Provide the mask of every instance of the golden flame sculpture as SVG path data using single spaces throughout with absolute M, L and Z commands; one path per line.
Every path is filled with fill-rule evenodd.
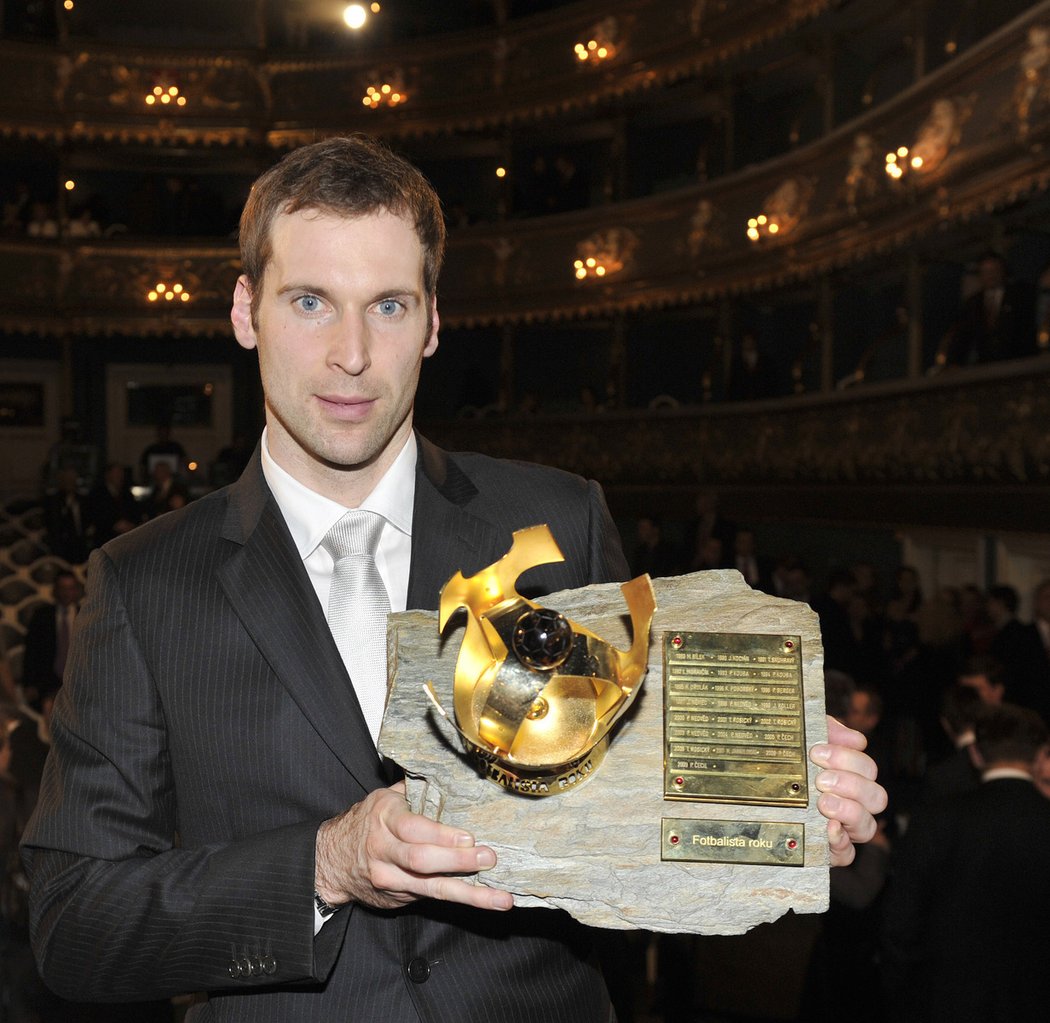
M 491 780 L 515 791 L 539 797 L 566 790 L 587 779 L 605 756 L 610 731 L 631 705 L 644 681 L 655 596 L 647 574 L 622 585 L 634 633 L 630 649 L 622 651 L 564 615 L 519 596 L 514 587 L 519 576 L 531 567 L 565 560 L 546 524 L 515 531 L 511 548 L 503 558 L 467 579 L 460 571 L 445 584 L 440 597 L 439 628 L 441 632 L 458 609 L 467 609 L 466 630 L 456 665 L 453 697 L 456 728 Z M 426 689 L 439 713 L 449 718 L 429 684 Z

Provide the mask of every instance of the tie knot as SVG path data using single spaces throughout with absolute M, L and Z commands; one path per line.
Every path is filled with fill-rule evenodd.
M 374 556 L 385 520 L 382 515 L 371 511 L 356 509 L 348 512 L 334 524 L 322 540 L 322 544 L 336 562 L 344 558 L 356 555 Z

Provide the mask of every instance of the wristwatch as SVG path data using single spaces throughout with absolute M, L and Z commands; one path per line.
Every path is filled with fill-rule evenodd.
M 323 919 L 327 919 L 336 913 L 340 907 L 331 905 L 326 902 L 319 893 L 315 889 L 314 896 L 315 906 L 319 916 Z

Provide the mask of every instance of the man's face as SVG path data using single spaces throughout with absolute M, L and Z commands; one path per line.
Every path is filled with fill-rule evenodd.
M 958 679 L 959 684 L 975 689 L 983 703 L 994 706 L 1000 705 L 1003 701 L 1004 687 L 1001 683 L 994 683 L 984 674 L 975 674 L 973 675 L 961 675 Z
M 411 432 L 413 403 L 423 358 L 436 351 L 438 324 L 435 304 L 423 294 L 423 248 L 411 223 L 386 211 L 352 219 L 307 209 L 277 216 L 272 227 L 272 256 L 265 272 L 255 326 L 250 317 L 251 292 L 245 277 L 238 282 L 231 316 L 239 344 L 258 349 L 266 405 L 269 451 L 279 465 L 304 484 L 337 500 L 352 495 L 359 504 L 395 459 Z
M 845 717 L 845 722 L 848 726 L 857 730 L 866 735 L 870 735 L 878 724 L 880 717 L 870 694 L 860 691 L 851 694 L 849 708 Z
M 54 581 L 54 596 L 56 604 L 65 607 L 76 603 L 80 600 L 82 593 L 81 584 L 76 578 L 62 575 Z

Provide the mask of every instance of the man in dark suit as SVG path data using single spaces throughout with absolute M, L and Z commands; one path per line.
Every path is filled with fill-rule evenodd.
M 79 490 L 77 470 L 71 467 L 64 467 L 59 471 L 57 480 L 58 486 L 56 491 L 47 495 L 44 500 L 45 540 L 52 553 L 72 564 L 81 564 L 86 560 L 88 552 L 87 536 L 88 522 L 86 503 Z
M 1039 712 L 1046 723 L 1050 726 L 1050 579 L 1044 579 L 1036 586 L 1033 597 L 1033 620 L 1027 627 L 1029 631 L 1029 647 L 1032 652 L 1029 661 L 1030 672 L 1026 704 Z
M 1036 351 L 1035 296 L 1027 285 L 1009 278 L 1005 259 L 999 253 L 988 251 L 981 256 L 977 265 L 978 290 L 967 299 L 963 306 L 948 361 L 960 365 L 998 361 L 1033 355 Z
M 531 570 L 521 582 L 531 594 L 623 577 L 627 568 L 599 486 L 554 470 L 442 452 L 412 432 L 412 409 L 421 363 L 437 348 L 436 282 L 445 238 L 439 201 L 418 171 L 374 142 L 359 137 L 330 140 L 292 152 L 255 183 L 241 221 L 242 267 L 231 315 L 238 343 L 258 351 L 266 405 L 266 431 L 239 482 L 114 541 L 94 556 L 69 679 L 54 713 L 52 757 L 25 842 L 36 953 L 46 979 L 61 991 L 106 1001 L 209 991 L 193 1021 L 604 1021 L 612 1010 L 585 931 L 559 912 L 512 909 L 512 896 L 464 879 L 495 864 L 495 854 L 465 832 L 410 813 L 393 769 L 376 754 L 371 684 L 384 663 L 347 671 L 358 633 L 344 652 L 322 612 L 336 586 L 328 530 L 358 509 L 383 521 L 373 559 L 392 609 L 436 606 L 441 585 L 458 569 L 472 574 L 506 552 L 514 529 L 547 521 L 566 556 L 565 563 Z M 818 782 L 835 860 L 851 858 L 851 837 L 870 838 L 883 796 L 855 733 L 833 724 L 831 742 L 810 752 L 825 771 Z
M 1005 584 L 989 587 L 987 599 L 988 615 L 995 629 L 990 646 L 990 655 L 1002 666 L 1006 700 L 1036 709 L 1042 713 L 1045 709 L 1045 683 L 1046 653 L 1038 632 L 1029 624 L 1022 623 L 1017 617 L 1020 600 L 1016 589 Z
M 112 539 L 129 531 L 142 521 L 142 509 L 137 503 L 127 482 L 124 468 L 119 462 L 110 462 L 106 466 L 101 477 L 88 495 L 87 507 L 90 530 L 91 547 L 98 547 Z
M 61 570 L 56 574 L 52 584 L 53 602 L 40 606 L 30 619 L 26 635 L 21 683 L 25 697 L 31 704 L 37 705 L 42 697 L 56 692 L 61 685 L 70 647 L 74 624 L 83 594 L 82 584 L 73 571 Z
M 1050 912 L 1050 802 L 1034 787 L 1032 774 L 1035 757 L 1047 740 L 1047 731 L 1037 713 L 1006 703 L 977 719 L 975 747 L 983 770 L 980 787 L 928 806 L 914 816 L 897 850 L 885 908 L 887 965 L 895 1009 L 890 1018 L 908 1023 L 1008 1022 L 1044 1018 L 1050 1001 L 1050 974 L 1045 967 L 1045 931 Z

